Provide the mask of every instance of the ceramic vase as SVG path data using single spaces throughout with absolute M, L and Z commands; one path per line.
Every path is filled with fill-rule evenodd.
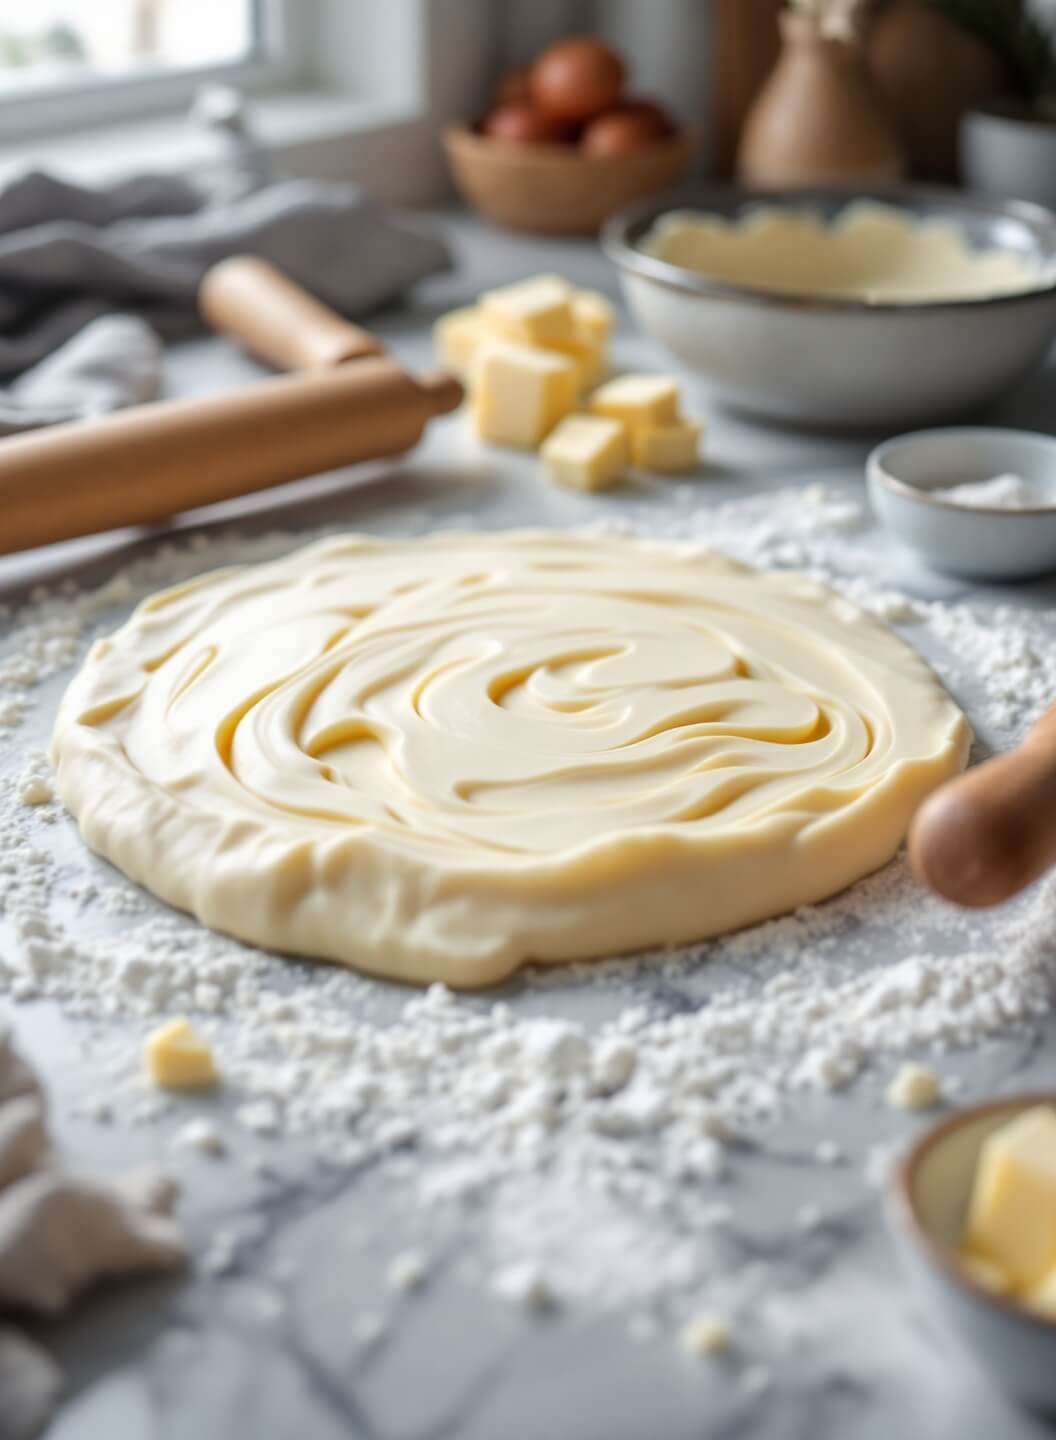
M 782 50 L 777 65 L 749 113 L 738 152 L 738 179 L 752 188 L 779 188 L 816 185 L 848 185 L 893 181 L 903 173 L 903 156 L 895 128 L 879 95 L 857 40 L 824 36 L 814 16 L 788 10 L 781 15 Z

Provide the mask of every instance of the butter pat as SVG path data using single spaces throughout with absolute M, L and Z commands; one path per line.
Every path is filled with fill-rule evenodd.
M 727 1320 L 720 1315 L 704 1313 L 690 1320 L 682 1329 L 679 1335 L 679 1344 L 685 1353 L 695 1358 L 701 1359 L 725 1354 L 732 1348 L 733 1332 Z
M 607 344 L 615 328 L 616 314 L 615 309 L 611 302 L 600 292 L 589 290 L 575 290 L 572 299 L 572 309 L 576 326 L 589 335 L 600 345 Z
M 1051 1319 L 1056 1319 L 1056 1269 L 1049 1272 L 1040 1283 L 1034 1287 L 1023 1296 L 1023 1303 L 1030 1309 Z
M 580 391 L 592 390 L 601 380 L 606 362 L 605 347 L 588 333 L 578 328 L 571 339 L 544 347 L 572 359 L 578 367 Z
M 886 1101 L 892 1108 L 909 1111 L 916 1111 L 933 1107 L 940 1098 L 941 1086 L 939 1077 L 933 1069 L 915 1062 L 906 1062 L 901 1066 L 892 1079 L 886 1091 Z
M 481 298 L 482 309 L 487 321 L 508 338 L 524 343 L 539 346 L 570 341 L 574 338 L 573 289 L 562 277 L 544 275 L 525 280 L 484 294 Z
M 966 1235 L 967 1247 L 1004 1268 L 1017 1288 L 1028 1293 L 1037 1289 L 1056 1267 L 1056 1111 L 1041 1105 L 1027 1111 L 989 1135 L 982 1147 L 971 1199 Z
M 669 377 L 646 375 L 625 375 L 610 381 L 598 389 L 591 398 L 591 409 L 598 414 L 621 420 L 632 428 L 647 425 L 660 426 L 673 425 L 678 421 L 679 393 L 677 383 Z
M 542 446 L 541 454 L 548 471 L 559 484 L 586 491 L 597 491 L 616 483 L 623 476 L 629 456 L 626 428 L 618 421 L 598 416 L 570 415 L 561 422 Z
M 219 1078 L 211 1049 L 186 1019 L 178 1019 L 151 1033 L 145 1044 L 144 1055 L 148 1074 L 152 1082 L 160 1088 L 179 1090 L 208 1088 L 216 1084 Z
M 469 378 L 475 353 L 488 332 L 481 310 L 477 307 L 467 307 L 444 314 L 433 327 L 434 348 L 440 367 L 464 380 Z
M 660 473 L 682 473 L 696 468 L 699 462 L 699 444 L 702 428 L 698 423 L 678 421 L 672 424 L 659 425 L 646 424 L 633 427 L 631 436 L 633 464 L 640 469 Z
M 1012 1282 L 1008 1274 L 1000 1266 L 970 1250 L 962 1250 L 957 1257 L 960 1267 L 968 1277 L 983 1288 L 995 1295 L 1006 1295 L 1012 1291 Z
M 536 448 L 560 420 L 574 410 L 579 390 L 579 370 L 576 362 L 566 356 L 504 341 L 488 340 L 479 349 L 473 368 L 474 393 L 473 414 L 480 438 L 500 444 L 528 448 Z

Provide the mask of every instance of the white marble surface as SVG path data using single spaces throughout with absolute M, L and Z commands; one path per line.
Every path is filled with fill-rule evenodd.
M 360 1437 L 364 1440 L 687 1440 L 738 1436 L 795 1440 L 888 1440 L 892 1434 L 940 1440 L 1020 1440 L 1049 1433 L 1041 1421 L 1015 1412 L 927 1326 L 897 1275 L 876 1192 L 863 1183 L 862 1167 L 871 1145 L 910 1136 L 917 1122 L 884 1108 L 875 1081 L 840 1095 L 794 1099 L 789 1120 L 741 1156 L 722 1197 L 735 1211 L 715 1263 L 730 1274 L 761 1264 L 804 1343 L 753 1353 L 750 1326 L 730 1363 L 692 1365 L 666 1337 L 645 1345 L 628 1343 L 624 1316 L 526 1319 L 486 1297 L 472 1274 L 475 1247 L 471 1222 L 449 1236 L 432 1283 L 412 1301 L 386 1295 L 382 1275 L 409 1222 L 392 1204 L 378 1169 L 328 1172 L 294 1142 L 275 1142 L 276 1176 L 261 1180 L 232 1164 L 180 1159 L 190 1233 L 200 1250 L 219 1225 L 236 1225 L 244 1240 L 234 1272 L 115 1291 L 84 1303 L 70 1319 L 40 1331 L 71 1375 L 68 1400 L 47 1433 L 50 1440 L 204 1440 Z M 564 493 L 542 483 L 532 462 L 478 449 L 457 418 L 436 424 L 423 447 L 398 465 L 323 479 L 193 519 L 306 529 L 330 519 L 382 533 L 411 504 L 441 523 L 456 513 L 488 528 L 528 522 L 565 527 L 603 513 L 646 518 L 681 502 L 665 483 L 594 498 Z M 426 287 L 413 307 L 376 317 L 375 327 L 408 365 L 428 365 L 427 321 L 486 286 L 533 271 L 559 269 L 578 282 L 614 291 L 615 279 L 591 245 L 518 241 L 452 223 L 460 269 Z M 108 1166 L 169 1157 L 166 1127 L 99 1126 L 74 1117 L 74 1101 L 99 1082 L 85 1045 L 91 1033 L 40 1001 L 16 1007 L 0 1000 L 27 1051 L 49 1076 L 62 1143 L 77 1163 Z M 700 501 L 817 479 L 858 494 L 867 439 L 788 434 L 715 414 Z M 1056 1084 L 1056 1026 L 1046 1024 L 1033 1035 L 943 1062 L 972 1092 Z M 31 579 L 70 572 L 101 576 L 152 538 L 125 535 L 0 563 L 0 598 L 16 597 Z M 691 997 L 653 988 L 639 978 L 602 990 L 563 987 L 532 996 L 508 986 L 511 1003 L 553 1007 L 592 1022 L 628 1000 L 627 989 L 662 1007 L 702 1003 L 713 978 L 701 975 Z M 234 384 L 254 368 L 217 342 L 201 341 L 173 351 L 169 374 L 174 393 Z M 1037 378 L 988 418 L 1050 429 L 1052 371 Z M 877 567 L 892 584 L 947 597 L 961 588 L 927 574 L 877 537 Z M 391 1320 L 384 1338 L 363 1348 L 351 1336 L 350 1315 L 376 1307 Z M 51 685 L 17 744 L 36 744 L 45 733 L 59 686 Z M 622 364 L 659 363 L 649 344 L 623 332 L 616 351 Z M 847 1165 L 818 1166 L 811 1150 L 823 1136 L 846 1147 Z M 822 1225 L 806 1233 L 793 1218 L 804 1203 L 821 1207 Z M 1021 593 L 1048 608 L 1056 591 L 1049 581 Z M 766 1364 L 770 1383 L 758 1390 L 744 1379 L 756 1363 Z M 379 1015 L 401 998 L 378 985 Z M 0 749 L 0 767 L 17 764 L 17 751 Z M 347 1244 L 351 1227 L 362 1232 L 362 1244 Z M 0 947 L 11 940 L 0 915 Z

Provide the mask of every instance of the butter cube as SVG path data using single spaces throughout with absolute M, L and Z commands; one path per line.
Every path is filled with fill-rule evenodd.
M 613 379 L 598 389 L 591 398 L 591 408 L 595 413 L 622 420 L 631 427 L 647 425 L 661 426 L 675 424 L 678 420 L 679 391 L 676 382 L 670 377 L 632 374 Z
M 968 1250 L 961 1250 L 957 1256 L 960 1267 L 973 1281 L 991 1293 L 998 1295 L 1008 1294 L 1012 1288 L 1012 1282 L 1007 1273 L 998 1265 L 987 1259 Z
M 967 1247 L 1006 1269 L 1016 1287 L 1026 1291 L 1035 1290 L 1056 1266 L 1056 1111 L 1046 1106 L 1029 1109 L 991 1134 L 983 1143 L 972 1192 L 966 1234 Z
M 618 421 L 601 417 L 572 414 L 561 422 L 542 446 L 541 455 L 552 477 L 561 484 L 585 491 L 597 491 L 616 483 L 623 476 L 629 456 L 626 428 Z
M 616 315 L 614 306 L 604 295 L 597 291 L 576 289 L 572 298 L 572 307 L 574 319 L 577 326 L 588 333 L 597 343 L 604 344 L 610 339 L 615 327 Z
M 632 431 L 632 455 L 635 466 L 643 470 L 661 473 L 678 473 L 695 469 L 699 462 L 699 444 L 702 428 L 698 423 L 677 420 L 674 424 L 659 425 L 647 424 L 634 427 Z
M 563 354 L 574 360 L 578 367 L 580 391 L 592 390 L 600 382 L 606 363 L 606 353 L 604 344 L 597 341 L 589 333 L 577 327 L 572 339 L 548 345 L 544 348 Z
M 153 1032 L 145 1043 L 144 1056 L 149 1077 L 154 1084 L 162 1088 L 175 1090 L 208 1088 L 216 1084 L 219 1078 L 211 1049 L 186 1019 L 177 1019 Z
M 576 362 L 566 356 L 504 341 L 487 340 L 478 351 L 472 374 L 475 389 L 473 416 L 481 438 L 495 443 L 526 448 L 536 448 L 560 420 L 574 410 L 578 394 L 579 371 Z
M 1052 1269 L 1040 1283 L 1024 1294 L 1023 1303 L 1030 1309 L 1051 1319 L 1056 1319 L 1056 1269 Z
M 525 280 L 484 294 L 481 298 L 482 310 L 488 322 L 505 337 L 526 344 L 542 346 L 573 340 L 575 330 L 572 304 L 573 288 L 561 277 L 544 275 Z
M 440 366 L 464 380 L 468 379 L 476 351 L 489 331 L 480 308 L 474 306 L 454 310 L 440 317 L 433 326 L 434 349 Z

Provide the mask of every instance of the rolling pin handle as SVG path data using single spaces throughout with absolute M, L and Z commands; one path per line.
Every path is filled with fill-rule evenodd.
M 464 386 L 454 376 L 441 372 L 434 372 L 418 377 L 418 383 L 425 393 L 431 414 L 436 416 L 453 412 L 460 406 L 465 396 Z
M 327 367 L 385 353 L 381 344 L 373 335 L 334 312 L 268 262 L 255 256 L 243 255 L 226 259 L 208 271 L 199 288 L 199 311 L 208 327 L 237 339 L 249 352 L 281 369 L 294 370 Z
M 909 837 L 909 858 L 917 876 L 940 895 L 963 906 L 982 907 L 1001 903 L 1015 895 L 1056 864 L 1056 709 L 1054 705 L 1038 722 L 1018 749 L 992 759 L 939 789 L 925 803 L 915 818 Z

